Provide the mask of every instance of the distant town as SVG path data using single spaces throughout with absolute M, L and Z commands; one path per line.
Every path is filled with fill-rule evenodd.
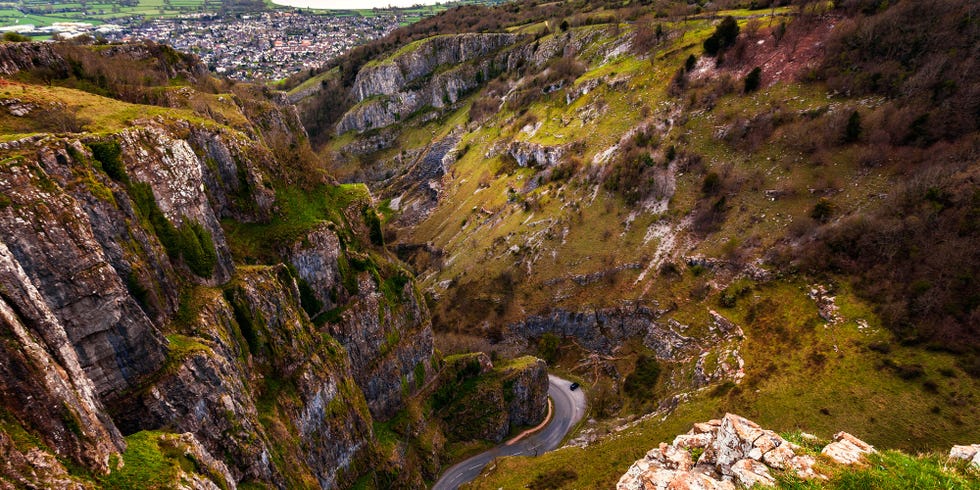
M 241 80 L 252 79 L 278 80 L 307 69 L 318 67 L 355 46 L 384 35 L 398 27 L 400 19 L 395 15 L 366 17 L 315 15 L 297 12 L 266 12 L 246 15 L 236 18 L 222 18 L 215 16 L 155 20 L 101 34 L 109 41 L 151 40 L 169 44 L 182 51 L 197 54 L 210 70 L 218 74 Z
M 111 42 L 149 40 L 169 44 L 179 50 L 195 54 L 216 74 L 239 80 L 278 80 L 299 72 L 320 66 L 357 45 L 385 35 L 405 21 L 400 15 L 346 16 L 317 15 L 300 11 L 265 11 L 234 16 L 211 14 L 190 14 L 175 18 L 135 21 L 129 23 L 95 25 L 83 22 L 62 22 L 43 27 L 28 25 L 4 28 L 29 35 L 47 35 L 59 38 L 73 38 L 86 35 Z

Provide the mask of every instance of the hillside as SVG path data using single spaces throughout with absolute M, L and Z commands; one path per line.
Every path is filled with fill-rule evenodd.
M 579 445 L 535 460 L 501 462 L 487 488 L 530 483 L 538 469 L 571 465 L 585 457 L 597 463 L 568 488 L 613 483 L 642 449 L 601 435 L 655 409 L 678 427 L 702 417 L 737 411 L 781 432 L 802 428 L 827 439 L 839 429 L 860 434 L 875 446 L 912 451 L 942 451 L 980 439 L 976 416 L 978 340 L 977 230 L 978 80 L 973 75 L 980 35 L 972 3 L 944 0 L 927 6 L 916 2 L 839 2 L 836 6 L 807 2 L 769 9 L 700 11 L 663 3 L 617 10 L 595 3 L 581 3 L 544 14 L 531 2 L 509 9 L 526 14 L 528 20 L 499 16 L 511 24 L 467 34 L 446 34 L 393 47 L 324 90 L 349 91 L 349 99 L 308 100 L 305 114 L 335 114 L 333 126 L 311 130 L 338 180 L 366 183 L 382 201 L 388 243 L 417 273 L 432 313 L 437 347 L 446 352 L 484 349 L 504 357 L 534 352 L 560 371 L 581 377 L 590 391 L 594 419 Z M 442 61 L 424 53 L 436 44 L 469 57 Z M 628 429 L 627 434 L 662 433 L 651 421 Z
M 758 481 L 792 487 L 976 487 L 980 473 L 968 463 L 949 460 L 950 447 L 980 443 L 980 248 L 980 78 L 980 11 L 969 0 L 797 2 L 524 2 L 453 8 L 354 50 L 291 92 L 215 78 L 193 57 L 154 43 L 111 45 L 0 42 L 0 455 L 0 487 L 25 488 L 423 488 L 450 466 L 535 426 L 546 417 L 549 372 L 578 382 L 588 398 L 590 412 L 559 449 L 535 457 L 499 457 L 469 488 L 613 488 L 625 478 L 709 477 L 721 486 Z M 842 442 L 877 448 L 846 468 L 819 456 L 825 446 Z M 762 433 L 786 457 L 778 461 L 752 452 Z M 702 446 L 678 445 L 685 431 Z

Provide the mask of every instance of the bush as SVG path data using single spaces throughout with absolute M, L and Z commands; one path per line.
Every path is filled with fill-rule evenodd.
M 178 244 L 180 255 L 190 270 L 199 277 L 210 278 L 217 262 L 217 254 L 212 239 L 211 233 L 199 223 L 185 218 L 178 232 L 179 239 Z
M 903 184 L 890 189 L 888 200 L 879 209 L 844 219 L 818 229 L 811 243 L 790 253 L 800 258 L 803 269 L 817 273 L 831 272 L 849 275 L 859 296 L 875 305 L 883 324 L 901 340 L 925 343 L 961 354 L 966 359 L 980 351 L 980 257 L 980 195 L 975 184 L 978 174 L 971 151 L 966 150 L 960 155 L 933 151 L 923 154 L 924 161 L 903 177 Z
M 534 480 L 526 487 L 531 490 L 554 490 L 566 487 L 568 483 L 576 481 L 578 477 L 577 473 L 573 470 L 569 469 L 555 469 L 536 475 Z
M 834 210 L 833 204 L 828 200 L 824 198 L 821 198 L 811 211 L 810 216 L 813 219 L 821 223 L 826 223 L 832 217 Z
M 756 67 L 748 73 L 744 81 L 744 93 L 750 93 L 755 91 L 759 88 L 761 80 L 761 67 Z
M 369 238 L 372 244 L 380 247 L 384 245 L 384 234 L 383 234 L 381 221 L 376 211 L 369 206 L 365 206 L 362 211 L 366 224 L 369 230 Z
M 8 42 L 28 42 L 32 40 L 32 38 L 28 36 L 12 31 L 8 31 L 3 34 L 2 40 Z
M 501 98 L 488 95 L 486 96 L 477 98 L 470 107 L 469 114 L 469 121 L 479 123 L 484 121 L 495 114 L 500 110 Z
M 717 172 L 709 172 L 703 180 L 701 188 L 702 195 L 716 195 L 722 188 L 722 183 L 721 178 Z
M 844 143 L 852 143 L 857 142 L 860 138 L 862 131 L 860 114 L 856 109 L 850 115 L 846 124 L 843 139 Z
M 93 158 L 99 162 L 103 171 L 113 179 L 119 182 L 127 182 L 127 177 L 126 170 L 121 158 L 121 149 L 118 141 L 101 141 L 89 143 L 88 146 L 92 152 Z
M 201 277 L 210 277 L 217 262 L 217 256 L 211 233 L 199 223 L 190 220 L 185 217 L 180 228 L 175 227 L 163 214 L 156 201 L 150 186 L 144 183 L 132 183 L 128 185 L 128 190 L 138 212 L 145 221 L 145 223 L 155 234 L 171 260 L 182 258 L 193 273 Z
M 726 16 L 716 28 L 713 34 L 703 42 L 704 52 L 710 56 L 715 56 L 734 44 L 739 33 L 739 27 L 736 20 L 731 16 Z
M 559 356 L 560 340 L 558 336 L 549 332 L 545 333 L 537 342 L 539 356 L 550 365 L 552 365 L 557 361 Z
M 622 196 L 627 205 L 633 205 L 650 197 L 661 198 L 670 196 L 673 192 L 670 183 L 669 173 L 664 166 L 656 164 L 652 159 L 647 149 L 637 146 L 634 139 L 619 159 L 611 165 L 605 179 L 604 185 L 607 190 L 617 193 Z
M 636 359 L 634 372 L 627 376 L 623 386 L 626 393 L 634 397 L 642 396 L 648 394 L 656 385 L 661 372 L 661 368 L 656 358 L 644 355 L 641 355 Z
M 941 139 L 953 139 L 977 130 L 980 120 L 976 116 L 980 111 L 980 85 L 977 81 L 974 50 L 980 40 L 980 32 L 964 19 L 975 19 L 976 2 L 969 0 L 939 0 L 932 2 L 877 2 L 869 0 L 865 4 L 876 6 L 870 9 L 856 8 L 870 15 L 856 17 L 840 24 L 827 43 L 827 53 L 821 72 L 831 90 L 851 95 L 877 94 L 893 98 L 897 105 L 922 117 L 908 143 L 926 145 Z
M 128 186 L 129 193 L 139 213 L 162 244 L 171 260 L 176 260 L 180 254 L 178 246 L 178 231 L 163 214 L 155 200 L 151 187 L 144 183 L 133 183 Z
M 694 54 L 690 54 L 688 58 L 686 59 L 684 69 L 685 67 L 685 71 L 690 71 L 696 66 L 697 60 L 697 59 Z

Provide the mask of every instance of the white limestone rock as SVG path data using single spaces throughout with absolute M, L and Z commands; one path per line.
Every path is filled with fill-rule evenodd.
M 970 445 L 956 445 L 951 448 L 949 457 L 952 459 L 958 459 L 970 461 L 972 466 L 980 469 L 980 444 L 974 444 Z
M 874 448 L 869 444 L 844 431 L 835 434 L 833 443 L 829 444 L 820 452 L 838 463 L 850 465 L 856 463 L 861 460 L 864 455 L 876 452 Z
M 747 487 L 752 487 L 756 485 L 770 487 L 775 486 L 775 480 L 771 475 L 767 466 L 760 462 L 753 459 L 741 459 L 731 466 L 732 474 L 736 482 L 742 486 Z

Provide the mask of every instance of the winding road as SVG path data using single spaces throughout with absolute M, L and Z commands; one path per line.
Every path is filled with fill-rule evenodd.
M 549 374 L 549 388 L 548 393 L 553 402 L 554 410 L 551 422 L 540 431 L 530 435 L 511 445 L 503 444 L 465 460 L 449 468 L 433 486 L 431 490 L 455 490 L 461 485 L 476 478 L 489 463 L 498 457 L 519 455 L 536 456 L 557 448 L 567 433 L 584 415 L 586 408 L 586 399 L 584 393 L 580 390 L 573 391 L 569 389 L 571 382 Z

